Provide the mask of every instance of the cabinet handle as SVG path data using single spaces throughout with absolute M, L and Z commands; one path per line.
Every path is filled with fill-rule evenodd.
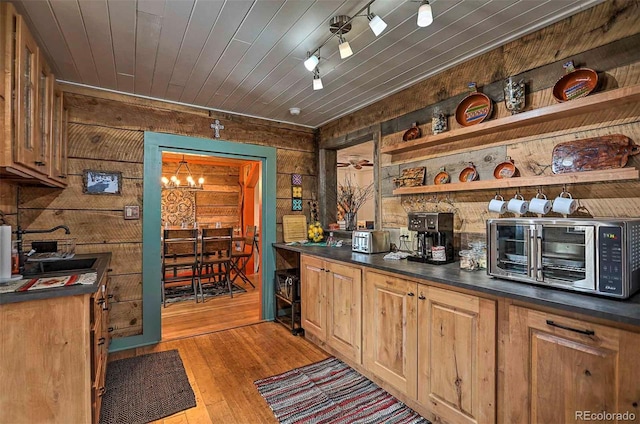
M 98 391 L 98 396 L 100 396 L 100 397 L 104 395 L 106 391 L 105 387 L 100 387 Z
M 113 269 L 109 268 L 108 267 L 107 272 L 113 272 Z
M 412 292 L 409 292 L 407 295 L 412 297 L 416 295 Z
M 113 299 L 114 295 L 112 294 L 108 294 L 110 295 L 107 295 L 108 300 L 109 299 Z
M 45 163 L 41 161 L 35 161 L 35 164 L 38 166 L 45 166 Z
M 418 299 L 423 300 L 427 299 L 426 298 L 424 295 L 420 294 L 418 297 Z
M 331 271 L 329 269 L 325 269 L 325 273 L 326 271 L 327 273 Z
M 99 340 L 97 344 L 99 345 L 103 345 L 104 344 L 106 339 L 104 337 L 100 337 L 102 338 L 99 338 Z
M 100 298 L 97 302 L 97 304 L 101 305 L 105 303 L 105 299 L 104 298 Z
M 592 330 L 583 330 L 577 329 L 559 324 L 558 324 L 551 320 L 546 320 L 547 325 L 563 329 L 581 334 L 589 336 L 592 336 L 596 333 Z
M 65 175 L 59 175 L 58 178 L 65 179 L 68 177 Z
M 108 327 L 107 331 L 110 333 L 114 331 L 114 327 Z

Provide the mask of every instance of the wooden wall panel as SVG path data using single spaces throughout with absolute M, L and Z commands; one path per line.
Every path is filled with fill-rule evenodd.
M 184 135 L 203 138 L 213 138 L 213 132 L 209 126 L 215 118 L 194 114 L 188 114 L 173 110 L 165 110 L 142 105 L 126 103 L 121 101 L 77 95 L 70 93 L 64 97 L 70 111 L 70 122 L 99 125 L 105 127 L 140 131 L 152 131 Z M 303 150 L 312 151 L 314 147 L 313 133 L 309 131 L 296 131 L 289 129 L 260 125 L 258 130 L 246 122 L 222 121 L 226 128 L 221 131 L 221 139 L 226 140 L 296 150 Z
M 305 187 L 308 195 L 313 192 L 317 173 L 314 154 L 316 148 L 314 131 L 307 128 L 226 114 L 211 115 L 198 109 L 81 88 L 66 86 L 65 101 L 70 113 L 69 136 L 69 186 L 64 189 L 52 189 L 41 187 L 25 187 L 15 199 L 21 223 L 25 228 L 48 228 L 60 224 L 68 224 L 72 233 L 67 237 L 61 232 L 34 237 L 30 239 L 73 237 L 77 239 L 77 253 L 112 251 L 112 291 L 115 296 L 110 321 L 115 337 L 139 334 L 142 330 L 142 286 L 141 282 L 142 260 L 142 220 L 123 220 L 123 205 L 142 205 L 144 130 L 157 131 L 212 139 L 213 134 L 209 126 L 213 119 L 221 119 L 226 128 L 222 133 L 224 140 L 277 147 L 277 167 L 284 179 L 290 180 L 290 173 L 297 172 L 305 175 Z M 230 225 L 239 225 L 240 190 L 238 166 L 204 166 L 197 163 L 189 164 L 195 178 L 201 175 L 205 178 L 205 190 L 196 194 L 196 208 L 203 216 L 200 223 L 213 225 L 217 220 Z M 82 176 L 85 169 L 123 172 L 122 196 L 87 195 L 82 193 Z M 178 165 L 174 162 L 167 165 L 172 175 Z M 11 193 L 2 195 L 11 201 Z M 279 208 L 279 217 L 285 209 Z

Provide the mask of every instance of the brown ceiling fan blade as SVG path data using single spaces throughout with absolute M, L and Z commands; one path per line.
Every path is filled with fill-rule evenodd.
M 337 165 L 337 167 L 347 167 L 351 164 L 349 163 L 338 162 Z
M 364 163 L 358 164 L 361 166 L 374 166 L 374 164 L 369 162 L 368 163 Z

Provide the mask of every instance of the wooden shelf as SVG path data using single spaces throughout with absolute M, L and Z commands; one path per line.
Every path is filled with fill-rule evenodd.
M 464 141 L 464 147 L 474 147 L 480 145 L 489 145 L 513 139 L 574 128 L 606 121 L 622 119 L 634 116 L 640 116 L 640 85 L 634 85 L 591 95 L 583 98 L 556 104 L 462 128 L 405 142 L 384 146 L 380 149 L 381 153 L 392 154 L 410 153 L 416 150 L 446 145 L 459 141 Z
M 635 168 L 624 168 L 622 169 L 616 169 L 600 171 L 590 171 L 531 177 L 517 177 L 504 179 L 476 181 L 461 183 L 452 183 L 448 184 L 398 188 L 393 191 L 393 195 L 412 194 L 436 193 L 481 190 L 493 190 L 516 187 L 526 187 L 601 182 L 606 182 L 630 180 L 636 180 L 640 178 L 640 172 Z

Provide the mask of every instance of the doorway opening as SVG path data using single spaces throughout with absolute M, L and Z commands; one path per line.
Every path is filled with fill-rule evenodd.
M 202 292 L 199 298 L 194 292 L 189 268 L 184 273 L 184 279 L 174 270 L 169 269 L 170 278 L 175 281 L 163 288 L 166 301 L 162 309 L 162 341 L 171 340 L 213 332 L 261 322 L 261 306 L 262 280 L 259 270 L 261 259 L 259 243 L 262 208 L 262 194 L 261 161 L 222 157 L 210 154 L 186 154 L 169 151 L 162 151 L 162 174 L 165 185 L 161 194 L 161 221 L 163 229 L 195 229 L 200 238 L 210 228 L 232 228 L 234 237 L 232 245 L 232 261 L 235 266 L 229 266 L 232 298 L 227 284 L 220 275 L 201 279 Z M 202 245 L 200 240 L 197 244 L 197 262 L 199 262 Z M 225 265 L 218 265 L 217 273 L 225 269 Z

